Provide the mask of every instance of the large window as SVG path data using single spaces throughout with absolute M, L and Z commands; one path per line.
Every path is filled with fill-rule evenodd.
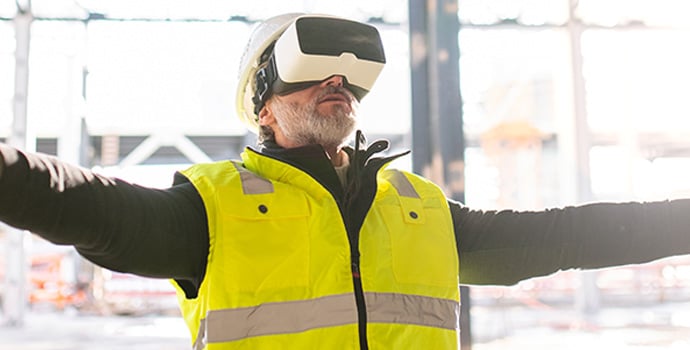
M 332 13 L 374 23 L 382 33 L 388 62 L 376 86 L 360 106 L 362 126 L 368 133 L 378 135 L 401 135 L 409 132 L 409 72 L 406 28 L 404 24 L 407 6 L 400 0 L 371 4 L 363 1 L 357 6 L 345 6 L 327 2 L 227 2 L 207 1 L 192 3 L 181 1 L 109 2 L 85 1 L 32 1 L 34 18 L 31 27 L 31 40 L 28 113 L 30 134 L 42 138 L 58 138 L 73 129 L 74 121 L 84 117 L 87 132 L 94 136 L 106 135 L 137 136 L 154 134 L 182 134 L 190 136 L 242 136 L 247 132 L 235 115 L 235 87 L 239 62 L 252 27 L 256 21 L 279 13 L 290 12 Z M 0 108 L 11 108 L 10 102 L 13 96 L 13 22 L 9 20 L 0 21 L 0 35 L 3 39 L 0 49 L 0 74 L 9 76 L 0 83 Z M 3 113 L 0 124 L 2 135 L 8 135 L 11 113 Z
M 654 1 L 650 0 L 628 1 L 605 0 L 549 1 L 460 0 L 460 75 L 465 127 L 469 147 L 466 151 L 466 196 L 469 207 L 534 209 L 574 204 L 584 201 L 626 201 L 687 197 L 690 190 L 687 180 L 690 167 L 690 122 L 685 85 L 690 76 L 688 43 L 690 31 L 686 17 L 690 4 L 681 0 Z M 525 348 L 553 348 L 565 345 L 559 326 L 581 322 L 598 327 L 591 346 L 600 347 L 603 339 L 611 341 L 610 347 L 637 346 L 630 340 L 648 326 L 669 330 L 681 324 L 674 321 L 645 320 L 642 327 L 629 322 L 639 310 L 633 309 L 641 301 L 649 303 L 684 300 L 689 283 L 685 272 L 690 264 L 686 256 L 645 265 L 603 270 L 581 274 L 576 271 L 562 272 L 553 276 L 525 281 L 512 288 L 473 288 L 473 334 L 482 349 Z M 578 347 L 590 345 L 588 333 L 570 329 L 567 335 L 577 337 Z M 574 191 L 582 177 L 588 178 L 587 196 Z M 651 307 L 644 311 L 651 315 L 661 315 L 664 311 Z M 599 317 L 589 318 L 585 312 L 597 308 Z M 626 335 L 613 333 L 613 326 L 625 329 Z M 578 151 L 586 155 L 584 165 L 575 155 Z M 685 344 L 670 336 L 667 344 Z M 640 335 L 646 341 L 658 334 Z
M 10 128 L 12 120 L 13 110 L 12 104 L 14 97 L 14 71 L 15 64 L 14 60 L 15 42 L 13 25 L 9 22 L 4 22 L 0 21 L 0 137 L 6 137 L 10 132 Z

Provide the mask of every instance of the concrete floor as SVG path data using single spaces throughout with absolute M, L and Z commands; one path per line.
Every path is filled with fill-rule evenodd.
M 139 317 L 127 316 L 86 316 L 77 314 L 48 312 L 29 312 L 22 327 L 0 326 L 0 350 L 91 350 L 95 349 L 104 350 L 191 350 L 189 333 L 181 317 L 143 316 Z
M 690 349 L 690 302 L 672 302 L 638 305 L 620 305 L 602 308 L 600 313 L 585 320 L 570 306 L 532 308 L 518 305 L 472 307 L 474 345 L 472 350 L 568 350 L 625 349 L 646 350 L 669 349 Z M 58 312 L 47 310 L 28 311 L 23 327 L 0 326 L 0 350 L 135 350 L 191 350 L 189 334 L 180 316 L 97 316 L 80 314 L 74 311 Z
M 674 302 L 650 304 L 606 306 L 595 315 L 583 316 L 572 306 L 529 308 L 524 306 L 472 308 L 473 350 L 503 350 L 507 349 L 534 350 L 558 349 L 563 350 L 594 350 L 601 349 L 610 350 L 625 349 L 646 350 L 669 349 L 690 349 L 690 302 Z

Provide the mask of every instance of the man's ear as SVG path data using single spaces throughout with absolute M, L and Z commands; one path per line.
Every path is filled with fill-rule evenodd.
M 258 122 L 260 126 L 267 126 L 272 124 L 275 122 L 275 118 L 268 102 L 261 109 L 259 112 L 258 118 Z

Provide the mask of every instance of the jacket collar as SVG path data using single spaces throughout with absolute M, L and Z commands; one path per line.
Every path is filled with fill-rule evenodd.
M 343 189 L 336 172 L 329 158 L 321 145 L 315 144 L 287 149 L 280 146 L 273 142 L 265 142 L 259 150 L 258 153 L 291 165 L 308 174 L 323 186 L 337 198 L 343 198 Z M 350 163 L 348 171 L 348 192 L 358 190 L 363 185 L 362 181 L 370 181 L 379 170 L 383 168 L 393 160 L 411 152 L 409 151 L 386 157 L 372 157 L 376 154 L 389 148 L 389 140 L 378 140 L 368 146 L 363 133 L 357 130 L 354 145 L 344 147 L 344 151 L 348 154 Z
M 327 167 L 333 167 L 325 151 L 321 145 L 314 144 L 288 149 L 282 147 L 273 142 L 265 142 L 259 150 L 260 153 L 282 161 L 297 167 L 310 173 L 317 168 Z M 410 151 L 406 151 L 389 157 L 381 157 L 371 158 L 375 154 L 387 150 L 390 144 L 388 140 L 377 140 L 369 146 L 363 133 L 359 129 L 356 133 L 355 140 L 352 145 L 342 148 L 348 155 L 350 159 L 350 165 L 356 164 L 361 168 L 365 167 L 371 161 L 379 168 L 393 160 L 410 153 Z

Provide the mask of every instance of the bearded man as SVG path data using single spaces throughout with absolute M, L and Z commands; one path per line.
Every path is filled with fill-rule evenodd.
M 378 31 L 369 25 L 329 16 L 287 14 L 264 21 L 252 35 L 240 71 L 237 98 L 238 116 L 259 136 L 260 148 L 247 147 L 241 159 L 195 165 L 175 175 L 174 186 L 163 190 L 146 188 L 96 174 L 44 155 L 28 153 L 0 144 L 0 220 L 19 228 L 30 230 L 55 243 L 74 245 L 80 254 L 105 268 L 151 277 L 173 279 L 194 349 L 458 349 L 458 283 L 506 285 L 565 269 L 603 267 L 642 262 L 690 252 L 690 202 L 686 199 L 647 203 L 601 203 L 531 212 L 473 210 L 447 197 L 431 182 L 411 173 L 387 168 L 391 161 L 406 154 L 376 156 L 388 147 L 388 141 L 378 141 L 368 146 L 359 130 L 352 145 L 345 145 L 356 127 L 356 106 L 372 86 L 385 61 Z

